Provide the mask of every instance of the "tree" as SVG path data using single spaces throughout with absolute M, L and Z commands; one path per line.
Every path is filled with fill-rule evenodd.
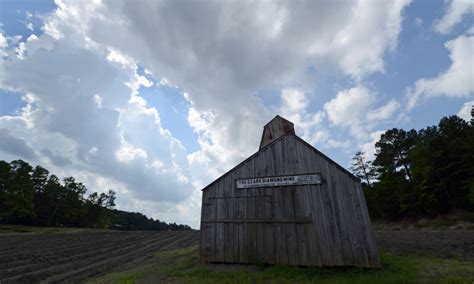
M 410 162 L 408 158 L 408 153 L 414 146 L 416 142 L 417 132 L 413 129 L 407 132 L 402 129 L 393 128 L 385 132 L 381 137 L 379 141 L 375 144 L 376 148 L 376 158 L 373 163 L 377 168 L 380 174 L 391 172 L 397 172 L 402 170 L 409 181 L 413 180 L 410 168 Z
M 7 218 L 10 214 L 7 210 L 6 197 L 7 199 L 7 190 L 10 188 L 12 180 L 12 175 L 11 168 L 10 164 L 4 161 L 0 161 L 0 221 L 7 222 Z
M 471 107 L 471 126 L 474 126 L 474 103 Z
M 467 196 L 469 192 L 470 185 L 474 180 L 474 130 L 473 126 L 456 116 L 442 118 L 438 125 L 440 136 L 439 140 L 437 144 L 438 150 L 441 155 L 441 159 L 437 160 L 436 174 L 439 178 L 437 182 L 437 186 L 442 193 L 440 200 L 444 206 L 442 208 L 445 212 L 451 208 L 463 208 L 467 209 L 469 205 Z
M 419 203 L 418 196 L 413 187 L 413 180 L 411 168 L 411 161 L 409 158 L 409 154 L 416 144 L 417 132 L 414 130 L 406 131 L 402 129 L 393 128 L 384 133 L 376 144 L 376 157 L 373 163 L 377 170 L 379 183 L 375 187 L 375 199 L 385 200 L 380 204 L 386 204 L 387 216 L 394 218 L 395 214 L 408 216 L 419 215 Z M 390 188 L 390 192 L 386 191 Z M 381 195 L 382 191 L 385 194 Z
M 47 210 L 48 220 L 45 225 L 51 225 L 55 226 L 59 225 L 62 218 L 60 210 L 60 206 L 62 191 L 62 186 L 59 179 L 56 175 L 50 175 L 46 184 L 44 193 L 47 201 L 47 205 L 48 211 Z
M 354 174 L 356 176 L 366 181 L 368 186 L 371 187 L 371 183 L 370 180 L 372 180 L 375 176 L 376 175 L 375 170 L 370 161 L 367 161 L 365 157 L 365 153 L 361 151 L 358 151 L 355 155 L 352 160 L 350 169 Z
M 21 160 L 15 160 L 10 163 L 10 177 L 3 193 L 3 204 L 5 219 L 5 223 L 13 219 L 14 223 L 31 221 L 35 216 L 33 201 L 34 193 L 34 186 L 30 175 L 33 169 L 29 164 Z
M 49 214 L 48 214 L 50 207 L 45 191 L 46 191 L 46 187 L 48 180 L 49 175 L 49 171 L 44 168 L 40 166 L 36 166 L 32 174 L 32 179 L 34 187 L 34 205 L 36 217 L 35 223 L 38 225 L 47 225 L 49 218 Z
M 116 194 L 112 189 L 102 193 L 91 193 L 88 198 L 83 198 L 87 191 L 86 185 L 76 181 L 74 177 L 66 177 L 62 183 L 56 175 L 49 175 L 49 171 L 41 166 L 37 166 L 33 169 L 28 163 L 18 159 L 9 163 L 0 160 L 0 222 L 4 223 L 47 226 L 59 226 L 57 225 L 107 228 L 114 223 L 121 224 L 123 229 L 146 230 L 189 230 L 190 226 L 171 224 L 151 219 L 140 213 L 136 213 L 114 210 Z
M 115 191 L 110 190 L 106 193 L 102 193 L 98 194 L 97 192 L 90 194 L 86 204 L 89 226 L 100 227 L 104 228 L 109 227 L 112 223 L 113 215 L 110 210 L 115 206 Z
M 84 201 L 84 195 L 88 189 L 82 184 L 75 181 L 74 177 L 68 177 L 63 180 L 64 182 L 63 189 L 64 187 L 62 206 L 65 209 L 63 213 L 64 217 L 64 223 L 70 226 L 78 226 L 84 213 L 85 209 L 83 205 Z

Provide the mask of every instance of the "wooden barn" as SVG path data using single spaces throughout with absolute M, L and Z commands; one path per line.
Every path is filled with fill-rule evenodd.
M 367 209 L 359 179 L 296 135 L 293 124 L 280 116 L 277 116 L 264 127 L 259 150 L 254 154 L 203 189 L 201 222 L 200 259 L 205 262 L 236 263 L 260 263 L 311 266 L 342 266 L 381 267 Z

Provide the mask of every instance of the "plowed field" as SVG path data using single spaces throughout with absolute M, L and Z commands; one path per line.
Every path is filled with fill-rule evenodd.
M 0 283 L 33 283 L 43 281 L 48 283 L 61 282 L 77 282 L 118 267 L 124 266 L 147 259 L 157 252 L 164 250 L 169 250 L 198 244 L 199 233 L 195 231 L 183 231 L 179 232 L 87 232 L 64 234 L 21 234 L 0 236 Z

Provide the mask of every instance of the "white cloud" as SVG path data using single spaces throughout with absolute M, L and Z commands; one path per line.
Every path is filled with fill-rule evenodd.
M 150 82 L 137 74 L 136 66 L 129 65 L 125 68 L 122 63 L 108 60 L 108 49 L 73 43 L 67 36 L 54 41 L 47 33 L 33 40 L 24 41 L 25 52 L 23 58 L 12 58 L 1 62 L 3 69 L 9 70 L 1 76 L 1 87 L 25 94 L 24 101 L 28 104 L 16 116 L 0 116 L 0 128 L 7 143 L 1 143 L 0 150 L 3 158 L 12 160 L 22 157 L 33 164 L 41 164 L 57 175 L 83 177 L 90 190 L 102 191 L 116 186 L 127 195 L 118 195 L 118 204 L 128 203 L 127 199 L 144 200 L 151 202 L 167 202 L 168 210 L 171 205 L 185 202 L 192 193 L 186 157 L 186 149 L 161 125 L 158 112 L 135 94 L 140 86 L 149 86 Z M 161 215 L 163 207 L 158 206 L 148 214 Z M 95 180 L 107 180 L 107 187 L 97 187 Z M 166 212 L 165 221 L 174 221 L 173 214 Z M 157 171 L 159 160 L 166 171 Z M 174 216 L 182 220 L 181 216 Z
M 446 12 L 441 19 L 435 20 L 434 27 L 436 31 L 442 34 L 448 34 L 457 24 L 461 22 L 463 16 L 474 13 L 474 5 L 472 1 L 468 0 L 451 0 L 447 8 Z
M 282 111 L 289 112 L 300 112 L 302 111 L 307 107 L 308 103 L 308 99 L 305 97 L 304 93 L 296 89 L 283 89 L 281 93 L 281 96 L 283 103 Z
M 348 24 L 336 33 L 336 35 L 330 44 L 322 42 L 318 43 L 317 50 L 331 51 L 330 53 L 338 53 L 340 66 L 346 73 L 350 74 L 359 81 L 366 75 L 379 71 L 384 71 L 384 66 L 383 57 L 386 51 L 391 51 L 395 50 L 398 42 L 398 36 L 401 30 L 404 9 L 412 1 L 406 0 L 399 0 L 397 1 L 360 1 L 354 6 L 352 15 L 348 15 Z
M 8 55 L 6 54 L 8 54 L 6 50 L 7 46 L 7 40 L 6 38 L 0 30 L 0 59 Z
M 407 109 L 411 110 L 422 97 L 426 98 L 438 96 L 443 96 L 463 98 L 471 96 L 474 91 L 474 57 L 472 52 L 474 49 L 474 36 L 461 35 L 453 40 L 447 42 L 444 46 L 448 49 L 450 58 L 452 62 L 449 68 L 434 78 L 423 78 L 416 81 L 415 86 L 408 89 L 406 94 L 407 98 Z
M 381 136 L 381 135 L 385 133 L 385 131 L 379 130 L 380 131 L 371 132 L 369 135 L 370 141 L 366 143 L 365 143 L 361 146 L 361 150 L 365 153 L 365 158 L 369 161 L 373 161 L 375 158 L 375 144 L 380 140 Z
M 358 78 L 370 73 L 383 70 L 383 55 L 388 50 L 393 50 L 396 46 L 403 10 L 410 1 L 381 2 L 377 1 L 362 1 L 349 4 L 309 1 L 294 5 L 284 2 L 235 3 L 227 2 L 191 3 L 185 6 L 178 3 L 128 2 L 105 2 L 99 5 L 82 5 L 72 2 L 60 7 L 61 14 L 49 23 L 46 30 L 57 37 L 71 32 L 78 25 L 92 41 L 106 45 L 121 53 L 135 59 L 159 78 L 167 78 L 168 83 L 184 88 L 194 109 L 205 117 L 211 110 L 217 118 L 209 122 L 208 127 L 214 129 L 207 131 L 195 130 L 209 138 L 227 137 L 204 146 L 215 148 L 218 142 L 237 141 L 258 141 L 260 127 L 269 117 L 261 102 L 252 95 L 258 88 L 293 84 L 296 80 L 300 84 L 309 84 L 304 75 L 307 67 L 330 61 L 340 66 L 342 72 Z M 242 146 L 233 151 L 214 148 L 223 156 L 222 161 L 237 161 L 252 150 Z M 245 131 L 239 130 L 238 124 L 251 118 Z M 95 15 L 87 19 L 77 18 L 78 15 Z M 245 109 L 252 109 L 256 114 L 249 116 Z M 193 17 L 185 16 L 187 11 L 193 11 Z M 228 122 L 232 127 L 225 126 L 221 121 Z M 111 35 L 110 30 L 121 31 Z
M 369 131 L 378 124 L 383 122 L 391 118 L 399 107 L 399 103 L 394 99 L 379 107 L 374 107 L 378 100 L 376 92 L 363 85 L 357 85 L 355 87 L 338 92 L 335 98 L 324 104 L 324 109 L 330 122 L 334 125 L 349 128 L 352 135 L 360 141 L 365 141 L 369 135 Z
M 415 21 L 415 25 L 418 27 L 421 27 L 423 25 L 423 21 L 420 17 L 416 17 L 414 23 Z
M 323 123 L 327 115 L 324 111 L 311 112 L 308 107 L 310 103 L 310 97 L 301 90 L 294 88 L 289 88 L 281 90 L 281 104 L 278 110 L 278 113 L 295 124 L 295 132 L 306 141 L 318 148 L 332 149 L 336 148 L 347 152 L 352 145 L 348 140 L 339 140 L 333 137 Z
M 127 143 L 125 141 L 115 153 L 115 155 L 118 161 L 126 163 L 129 163 L 137 159 L 143 159 L 145 162 L 148 156 L 145 150 L 138 148 L 134 147 Z
M 336 125 L 347 126 L 352 126 L 359 123 L 363 116 L 369 108 L 375 101 L 376 97 L 374 93 L 370 91 L 366 86 L 359 85 L 350 89 L 341 91 L 336 96 L 336 97 L 325 104 L 324 108 L 328 116 L 330 122 Z
M 29 22 L 26 24 L 26 28 L 31 31 L 33 31 L 34 30 L 33 23 Z
M 377 121 L 384 120 L 388 119 L 393 116 L 393 115 L 400 105 L 395 99 L 391 99 L 389 102 L 382 106 L 376 109 L 369 110 L 367 114 L 367 120 L 370 121 Z
M 295 88 L 286 88 L 281 91 L 281 104 L 277 112 L 284 117 L 294 123 L 296 133 L 311 144 L 321 143 L 325 143 L 325 146 L 331 148 L 331 146 L 336 147 L 342 145 L 335 143 L 329 143 L 329 141 L 336 142 L 336 141 L 330 138 L 327 132 L 323 129 L 322 122 L 325 116 L 325 112 L 321 111 L 311 113 L 308 109 L 310 98 L 303 91 Z
M 473 101 L 469 101 L 463 104 L 463 105 L 457 114 L 459 117 L 469 122 L 472 119 L 471 114 L 472 107 L 474 106 L 474 99 Z
M 199 193 L 198 189 L 257 149 L 263 125 L 271 118 L 273 110 L 264 106 L 258 94 L 261 90 L 283 90 L 284 109 L 306 138 L 316 141 L 327 141 L 329 146 L 346 147 L 347 143 L 332 139 L 324 129 L 315 129 L 327 114 L 308 112 L 305 91 L 314 86 L 314 76 L 307 72 L 309 68 L 337 65 L 336 69 L 327 68 L 329 75 L 343 74 L 360 80 L 373 72 L 383 72 L 383 56 L 396 48 L 404 9 L 410 1 L 360 1 L 346 3 L 310 1 L 290 2 L 238 2 L 218 1 L 196 2 L 104 1 L 57 1 L 57 11 L 46 17 L 39 40 L 25 42 L 21 50 L 23 61 L 16 57 L 2 63 L 1 83 L 1 87 L 35 95 L 39 100 L 28 105 L 19 116 L 0 118 L 0 127 L 7 128 L 13 137 L 22 137 L 42 154 L 37 160 L 54 171 L 61 167 L 72 174 L 79 170 L 91 179 L 90 184 L 98 187 L 106 180 L 128 194 L 120 202 L 138 208 L 138 200 L 161 200 L 158 207 L 153 201 L 139 206 L 179 220 L 199 214 Z M 190 154 L 161 124 L 159 112 L 138 95 L 139 87 L 153 84 L 147 79 L 137 74 L 137 63 L 162 84 L 180 88 L 189 105 L 188 122 L 198 136 L 199 150 Z M 299 86 L 291 90 L 287 86 Z

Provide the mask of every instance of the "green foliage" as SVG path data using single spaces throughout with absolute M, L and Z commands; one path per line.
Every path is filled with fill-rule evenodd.
M 394 128 L 385 132 L 376 144 L 376 156 L 374 162 L 366 161 L 367 165 L 371 166 L 370 170 L 377 170 L 377 180 L 371 188 L 363 188 L 371 215 L 376 218 L 393 219 L 404 217 L 434 216 L 445 213 L 455 208 L 474 211 L 474 126 L 456 116 L 442 118 L 437 126 L 433 126 L 417 131 L 413 130 L 407 131 Z M 355 174 L 361 174 L 356 169 L 352 169 Z M 355 160 L 361 153 L 356 153 Z
M 1 199 L 2 203 L 0 207 L 1 215 L 6 223 L 10 220 L 17 222 L 19 221 L 28 223 L 32 219 L 34 219 L 35 215 L 33 202 L 34 190 L 34 186 L 30 176 L 33 169 L 29 164 L 21 160 L 16 160 L 11 162 L 8 166 L 2 160 L 1 171 Z
M 74 177 L 68 177 L 61 180 L 41 166 L 37 166 L 33 169 L 28 163 L 21 160 L 16 160 L 9 163 L 0 160 L 0 223 L 21 225 L 81 227 L 108 228 L 112 227 L 125 230 L 187 230 L 191 227 L 173 223 L 169 224 L 148 218 L 144 214 L 120 211 L 114 209 L 115 205 L 116 193 L 110 189 L 104 193 L 92 193 L 86 198 L 87 189 L 85 185 L 76 181 Z

